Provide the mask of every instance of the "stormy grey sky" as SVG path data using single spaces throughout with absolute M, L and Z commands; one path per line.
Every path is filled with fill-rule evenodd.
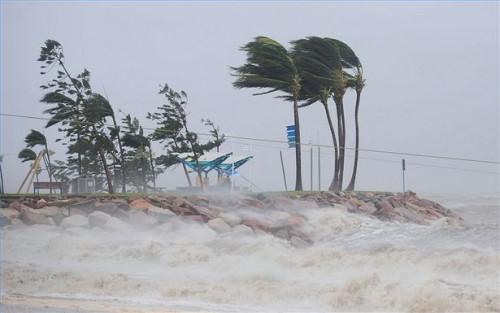
M 361 148 L 444 155 L 498 161 L 499 157 L 499 2 L 336 2 L 154 2 L 30 2 L 1 1 L 1 113 L 42 116 L 45 105 L 38 102 L 44 92 L 38 88 L 48 77 L 40 75 L 37 59 L 41 45 L 48 37 L 63 44 L 68 66 L 74 74 L 86 68 L 91 71 L 94 90 L 101 93 L 105 90 L 114 108 L 138 117 L 146 127 L 155 126 L 144 117 L 162 103 L 163 99 L 157 94 L 159 85 L 167 81 L 173 88 L 185 90 L 189 96 L 190 121 L 196 131 L 205 131 L 199 120 L 207 116 L 222 127 L 223 132 L 233 135 L 285 140 L 285 126 L 293 122 L 292 105 L 270 95 L 255 97 L 252 90 L 237 90 L 232 87 L 229 66 L 241 65 L 246 57 L 238 48 L 259 34 L 269 36 L 287 45 L 292 40 L 312 35 L 338 38 L 351 45 L 363 63 L 367 84 L 360 104 Z M 410 189 L 423 192 L 494 192 L 499 190 L 498 166 L 412 157 L 406 157 L 408 163 L 407 182 Z M 224 144 L 224 150 L 253 154 L 256 158 L 241 171 L 243 175 L 265 191 L 283 189 L 278 150 L 283 149 L 289 187 L 294 183 L 294 153 L 284 145 L 233 140 Z M 4 155 L 3 167 L 7 191 L 16 191 L 29 166 L 17 160 L 17 153 L 24 147 L 23 138 L 31 128 L 42 130 L 45 122 L 1 116 L 0 154 Z M 400 190 L 401 176 L 399 156 L 362 152 L 359 167 L 358 190 Z M 303 142 L 331 144 L 326 119 L 320 105 L 301 110 Z M 179 167 L 160 175 L 158 185 L 169 188 L 186 184 Z M 326 188 L 330 180 L 333 164 L 331 151 L 322 148 L 322 187 Z M 353 121 L 354 95 L 350 91 L 345 100 L 349 121 L 348 146 L 353 147 Z M 50 148 L 56 152 L 55 159 L 65 159 L 64 148 L 53 141 L 58 137 L 55 129 L 43 130 L 50 140 Z M 309 189 L 309 148 L 303 148 L 304 186 Z M 346 166 L 346 175 L 350 178 L 352 155 L 349 151 Z M 316 150 L 314 160 L 314 189 L 317 187 Z M 474 171 L 453 170 L 441 167 L 455 167 Z M 161 146 L 156 146 L 156 154 L 161 154 Z M 242 178 L 238 180 L 243 185 L 249 185 Z

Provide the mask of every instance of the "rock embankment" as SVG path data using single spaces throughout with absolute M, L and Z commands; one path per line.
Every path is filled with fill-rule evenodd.
M 193 195 L 180 195 L 156 194 L 143 197 L 123 197 L 101 196 L 75 197 L 53 201 L 37 198 L 1 199 L 4 208 L 0 209 L 0 226 L 21 224 L 32 225 L 36 224 L 55 225 L 67 229 L 83 227 L 96 227 L 112 230 L 126 230 L 130 225 L 140 229 L 147 229 L 169 221 L 173 216 L 197 223 L 204 223 L 216 233 L 231 233 L 244 235 L 266 233 L 287 240 L 294 246 L 307 246 L 313 242 L 302 232 L 301 226 L 308 221 L 305 212 L 309 209 L 339 209 L 354 213 L 367 215 L 383 220 L 410 223 L 426 224 L 433 220 L 445 218 L 461 221 L 459 216 L 435 202 L 417 197 L 416 194 L 356 192 L 312 192 L 310 193 L 279 193 L 208 195 L 203 194 Z

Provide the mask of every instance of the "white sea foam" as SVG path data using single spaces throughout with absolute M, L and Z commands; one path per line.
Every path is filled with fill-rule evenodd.
M 462 311 L 500 311 L 500 252 L 498 210 L 490 210 L 496 203 L 489 203 L 484 211 L 463 199 L 455 199 L 455 203 L 464 202 L 456 208 L 466 212 L 467 206 L 485 216 L 463 226 L 443 219 L 429 225 L 419 225 L 384 222 L 367 216 L 352 214 L 334 209 L 318 209 L 303 211 L 308 220 L 302 229 L 316 244 L 307 248 L 295 248 L 287 241 L 268 235 L 217 234 L 204 224 L 189 222 L 177 217 L 150 230 L 138 231 L 131 228 L 122 232 L 97 229 L 77 228 L 64 229 L 53 226 L 8 227 L 2 230 L 2 293 L 35 296 L 46 296 L 129 302 L 139 305 L 155 305 L 181 311 L 301 311 L 402 311 L 425 312 Z

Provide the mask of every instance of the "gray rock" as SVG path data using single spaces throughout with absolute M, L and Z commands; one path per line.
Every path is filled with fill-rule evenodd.
M 227 224 L 231 226 L 235 226 L 240 224 L 242 220 L 239 216 L 233 213 L 229 212 L 219 213 L 219 218 L 223 219 Z
M 208 226 L 213 230 L 218 233 L 222 233 L 227 232 L 231 230 L 231 227 L 221 218 L 216 218 L 208 221 Z
M 11 224 L 11 220 L 8 218 L 4 216 L 0 215 L 0 227 L 6 226 Z
M 236 225 L 232 230 L 232 232 L 237 234 L 240 235 L 254 235 L 253 229 L 245 225 Z
M 95 211 L 91 213 L 90 213 L 88 217 L 88 222 L 91 227 L 104 227 L 108 221 L 111 217 L 111 216 L 103 212 L 99 211 Z
M 158 222 L 163 223 L 167 221 L 175 215 L 172 211 L 155 206 L 151 206 L 148 210 L 148 215 L 149 215 L 155 218 Z
M 52 225 L 54 224 L 53 220 L 52 220 L 45 216 L 41 214 L 35 213 L 28 210 L 23 210 L 21 214 L 20 213 L 20 218 L 25 224 L 29 225 L 42 224 L 48 225 Z
M 0 210 L 0 216 L 4 217 L 11 220 L 16 218 L 19 217 L 20 214 L 19 211 L 16 210 L 11 208 L 3 208 L 1 209 Z
M 125 232 L 131 230 L 130 225 L 115 217 L 113 217 L 111 216 L 107 221 L 105 225 L 104 224 L 104 228 L 108 230 L 113 231 Z
M 291 245 L 297 248 L 305 248 L 310 246 L 310 243 L 307 242 L 299 237 L 295 236 L 292 236 L 290 240 Z
M 133 211 L 129 213 L 129 220 L 131 224 L 138 226 L 145 227 L 152 226 L 158 223 L 158 222 L 154 217 L 150 216 L 149 216 L 145 213 L 141 211 Z
M 87 227 L 89 224 L 88 218 L 82 215 L 73 215 L 63 219 L 61 222 L 61 226 L 65 228 L 72 227 Z
M 54 206 L 46 206 L 46 207 L 39 209 L 34 210 L 36 214 L 41 214 L 47 217 L 53 217 L 57 215 L 62 215 L 62 209 Z

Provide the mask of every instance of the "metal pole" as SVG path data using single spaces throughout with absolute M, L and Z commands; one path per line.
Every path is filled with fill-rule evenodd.
M 313 191 L 313 148 L 311 144 L 310 155 L 310 190 Z
M 280 157 L 282 170 L 283 178 L 284 181 L 285 191 L 288 191 L 287 185 L 285 172 L 283 160 L 282 152 L 280 149 Z
M 406 168 L 405 159 L 402 159 L 402 173 L 403 183 L 402 181 L 403 185 L 403 194 L 404 196 L 406 191 L 405 184 L 405 172 Z
M 320 152 L 320 148 L 318 145 L 318 190 L 321 191 L 321 161 Z

